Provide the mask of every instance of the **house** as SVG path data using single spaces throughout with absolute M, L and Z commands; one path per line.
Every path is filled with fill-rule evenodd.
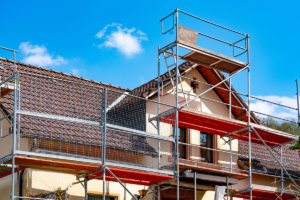
M 175 99 L 170 74 L 166 73 L 161 76 L 163 90 L 159 94 L 161 105 L 157 105 L 157 79 L 152 80 L 133 90 L 105 84 L 17 62 L 19 74 L 20 109 L 20 121 L 17 133 L 17 148 L 16 165 L 20 166 L 20 180 L 15 182 L 15 195 L 25 196 L 30 195 L 52 195 L 54 190 L 67 191 L 70 200 L 84 200 L 85 189 L 77 179 L 77 175 L 90 172 L 100 167 L 99 162 L 102 158 L 104 140 L 102 123 L 104 106 L 106 121 L 111 125 L 106 132 L 106 158 L 108 165 L 132 193 L 137 196 L 139 190 L 148 189 L 148 193 L 143 199 L 157 199 L 155 193 L 160 185 L 160 197 L 165 200 L 176 199 L 176 183 L 173 176 L 174 164 L 174 143 L 162 138 L 172 138 L 174 134 L 174 111 Z M 196 171 L 197 199 L 213 199 L 215 194 L 215 186 L 225 186 L 228 181 L 230 194 L 236 199 L 247 199 L 247 191 L 243 190 L 249 186 L 248 167 L 248 160 L 238 154 L 248 155 L 248 142 L 244 140 L 232 140 L 230 148 L 226 138 L 219 136 L 233 127 L 225 127 L 226 123 L 236 127 L 245 126 L 247 119 L 246 104 L 238 94 L 232 94 L 231 118 L 227 104 L 229 100 L 229 93 L 221 88 L 227 89 L 230 83 L 226 82 L 200 98 L 187 105 L 180 114 L 179 124 L 180 142 L 179 148 L 180 158 L 179 162 L 180 174 L 180 199 L 194 199 L 194 173 Z M 253 182 L 254 193 L 258 195 L 253 199 L 272 199 L 282 192 L 281 183 L 272 184 L 276 179 L 270 175 L 281 175 L 281 168 L 271 161 L 276 161 L 262 144 L 252 144 Z M 226 78 L 222 73 L 213 69 L 189 62 L 185 62 L 179 66 L 179 72 L 189 79 L 184 79 L 178 90 L 186 92 L 179 95 L 181 103 L 209 88 L 209 84 L 215 84 Z M 0 176 L 0 199 L 9 199 L 10 194 L 11 174 L 8 170 L 11 159 L 6 157 L 11 153 L 12 136 L 10 126 L 11 117 L 6 117 L 3 121 L 2 133 L 9 136 L 0 139 L 0 157 L 3 164 Z M 123 200 L 132 198 L 126 190 L 110 176 L 106 178 L 106 199 Z M 88 199 L 100 199 L 103 194 L 103 177 L 96 173 L 87 184 Z M 13 112 L 13 92 L 1 97 L 1 118 Z M 287 145 L 284 149 L 284 162 L 299 166 L 296 152 L 289 150 Z M 251 123 L 262 130 L 267 130 L 255 115 L 251 113 Z M 205 118 L 211 124 L 217 120 L 221 128 L 211 128 L 200 121 Z M 14 69 L 6 68 L 0 74 L 3 79 L 12 75 Z M 298 177 L 299 170 L 290 165 L 287 169 L 292 174 Z M 1 58 L 0 65 L 12 66 L 14 62 Z M 284 191 L 284 199 L 292 197 L 291 191 Z M 162 136 L 161 140 L 149 137 L 151 133 Z M 288 187 L 292 182 L 285 178 L 284 187 Z M 291 140 L 298 138 L 290 135 L 283 135 Z M 140 135 L 129 133 L 133 131 L 140 132 Z M 273 130 L 274 134 L 280 136 L 280 132 Z M 62 117 L 58 121 L 51 116 Z M 197 121 L 197 116 L 204 117 Z M 150 134 L 141 135 L 145 132 Z

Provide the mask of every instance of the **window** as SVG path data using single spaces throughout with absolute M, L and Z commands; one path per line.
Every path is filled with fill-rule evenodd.
M 179 142 L 186 143 L 187 143 L 187 139 L 186 130 L 185 128 L 180 127 L 178 128 L 179 138 Z M 187 159 L 187 146 L 185 145 L 179 144 L 179 158 L 186 159 Z M 174 137 L 175 135 L 174 126 L 172 126 L 172 136 Z M 173 145 L 173 150 L 175 150 L 175 148 Z
M 200 137 L 200 145 L 203 147 L 213 148 L 213 136 L 212 134 L 204 133 L 201 132 Z M 201 161 L 206 162 L 212 163 L 213 161 L 213 152 L 212 150 L 202 149 L 201 147 Z
M 88 200 L 103 200 L 103 195 L 100 195 L 88 194 Z M 118 197 L 116 197 L 105 195 L 105 200 L 118 200 Z

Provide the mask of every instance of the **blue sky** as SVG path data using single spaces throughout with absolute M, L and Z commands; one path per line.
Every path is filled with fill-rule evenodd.
M 299 13 L 300 1 L 247 1 L 243 0 L 233 1 L 130 1 L 53 1 L 2 1 L 0 23 L 2 24 L 0 46 L 16 49 L 20 51 L 17 55 L 17 60 L 110 84 L 132 89 L 144 83 L 157 76 L 157 48 L 164 45 L 173 40 L 175 34 L 162 35 L 159 20 L 173 11 L 176 7 L 184 11 L 213 22 L 250 35 L 251 63 L 251 94 L 296 107 L 295 94 L 296 90 L 295 83 L 296 78 L 300 79 L 300 73 L 298 59 L 300 42 L 298 38 L 299 32 Z M 236 41 L 238 37 L 236 34 L 231 35 L 206 24 L 191 20 L 185 17 L 181 17 L 179 23 L 188 27 L 230 42 Z M 259 110 L 263 109 L 270 114 L 275 114 L 282 117 L 288 117 L 295 116 L 293 112 L 253 101 L 253 107 Z M 211 41 L 198 38 L 199 45 L 214 51 L 220 50 L 225 55 L 232 55 L 232 49 L 226 45 L 221 46 Z M 246 92 L 247 85 L 245 72 L 231 80 L 237 91 Z M 1 50 L 0 57 L 12 58 L 11 54 Z M 165 23 L 166 27 L 171 25 L 170 20 Z

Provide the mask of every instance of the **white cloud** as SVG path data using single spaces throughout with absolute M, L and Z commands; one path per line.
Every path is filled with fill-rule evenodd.
M 81 70 L 75 68 L 71 68 L 71 71 L 73 75 L 78 76 Z
M 115 23 L 106 26 L 100 31 L 96 34 L 96 37 L 100 39 L 102 38 L 105 40 L 101 45 L 98 45 L 99 48 L 105 47 L 110 48 L 115 48 L 119 51 L 124 54 L 128 57 L 131 57 L 143 51 L 141 44 L 142 40 L 148 40 L 147 35 L 143 32 L 139 30 L 136 30 L 136 28 L 132 28 L 130 29 L 120 27 L 123 25 Z M 107 30 L 108 27 L 114 27 L 115 30 L 112 31 L 103 38 Z
M 121 24 L 113 23 L 109 25 L 107 25 L 100 31 L 96 34 L 96 37 L 100 39 L 102 38 L 107 30 L 108 27 L 121 26 Z
M 251 101 L 251 105 L 250 109 L 254 111 L 278 117 L 286 119 L 297 119 L 297 111 L 293 109 L 286 108 L 281 106 L 258 100 L 252 98 Z M 297 108 L 297 96 L 291 97 L 281 96 L 271 95 L 269 96 L 255 96 L 258 98 L 284 105 L 294 108 Z M 261 115 L 261 117 L 267 117 L 262 115 Z
M 67 64 L 67 60 L 62 57 L 58 55 L 56 56 L 50 55 L 46 47 L 37 45 L 33 45 L 29 43 L 31 42 L 22 42 L 19 47 L 20 51 L 27 56 L 21 61 L 28 64 L 36 65 L 41 67 L 54 66 L 58 66 L 62 65 Z

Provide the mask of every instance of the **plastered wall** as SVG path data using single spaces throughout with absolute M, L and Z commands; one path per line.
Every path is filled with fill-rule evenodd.
M 34 192 L 42 191 L 46 192 L 50 192 L 60 187 L 63 190 L 68 188 L 68 193 L 70 196 L 70 200 L 84 200 L 84 189 L 81 184 L 72 185 L 73 182 L 76 182 L 76 176 L 71 174 L 59 173 L 47 171 L 37 170 L 31 169 L 27 169 L 23 176 L 24 177 L 23 188 L 27 188 L 27 190 Z M 111 182 L 107 181 L 106 184 L 106 193 L 118 194 L 120 198 L 119 200 L 131 200 L 132 198 L 119 183 L 115 182 Z M 94 194 L 103 193 L 103 182 L 99 180 L 92 180 L 88 182 L 88 194 Z M 145 188 L 142 186 L 130 184 L 125 184 L 126 186 L 134 195 L 138 195 L 138 191 Z M 144 198 L 146 200 L 152 200 L 152 195 L 149 195 Z M 22 194 L 25 195 L 25 190 Z
M 6 137 L 2 138 L 0 138 L 0 149 L 1 147 L 0 154 L 0 158 L 1 158 L 10 154 L 12 150 L 12 138 L 13 140 L 12 134 L 11 134 Z M 8 119 L 3 119 L 2 122 L 2 136 L 9 134 L 10 123 Z M 4 116 L 3 112 L 0 109 L 0 118 L 3 118 Z
M 211 101 L 198 98 L 194 101 L 188 104 L 189 108 L 195 109 L 195 110 L 218 115 L 226 117 L 229 117 L 229 111 L 228 107 L 223 104 L 217 103 Z M 154 127 L 157 126 L 156 121 L 149 122 L 149 118 L 157 116 L 158 110 L 157 104 L 151 102 L 147 102 L 146 115 L 146 131 L 152 133 L 157 134 L 157 129 Z M 181 91 L 183 85 L 183 90 L 187 93 L 197 95 L 205 91 L 210 88 L 210 86 L 199 83 L 198 87 L 195 92 L 191 86 L 191 80 L 186 79 L 182 78 L 182 87 L 179 83 L 179 91 Z M 160 102 L 164 103 L 175 106 L 175 98 L 172 85 L 170 84 L 164 88 L 161 96 L 160 97 Z M 170 145 L 165 142 L 161 142 L 161 153 L 168 156 L 163 156 L 161 160 L 161 166 L 172 164 L 166 158 L 171 155 L 171 150 Z M 226 167 L 230 167 L 230 154 L 224 153 L 218 153 L 218 163 Z M 208 83 L 198 71 L 197 69 L 193 69 L 186 74 L 185 75 L 186 77 Z M 190 144 L 200 145 L 200 132 L 196 130 L 190 130 Z M 171 136 L 171 129 L 172 125 L 165 123 L 160 122 L 160 134 L 166 136 Z M 200 161 L 200 149 L 196 147 L 189 147 L 190 155 L 190 159 Z M 218 149 L 223 150 L 229 152 L 230 146 L 227 144 L 217 136 L 217 141 L 214 142 L 217 146 Z M 222 101 L 216 93 L 212 90 L 202 96 L 218 101 Z M 237 154 L 238 150 L 238 141 L 233 139 L 232 144 L 232 152 Z M 237 161 L 238 157 L 232 154 L 232 164 L 233 168 L 238 168 Z M 163 105 L 160 105 L 160 113 L 173 109 L 174 108 Z M 185 101 L 184 97 L 181 92 L 179 95 L 179 102 L 181 106 Z M 158 149 L 158 142 L 148 141 L 157 151 Z M 194 97 L 191 95 L 185 95 L 188 101 Z M 152 100 L 157 101 L 157 97 Z M 196 164 L 191 162 L 191 166 Z M 234 115 L 231 116 L 234 118 Z

